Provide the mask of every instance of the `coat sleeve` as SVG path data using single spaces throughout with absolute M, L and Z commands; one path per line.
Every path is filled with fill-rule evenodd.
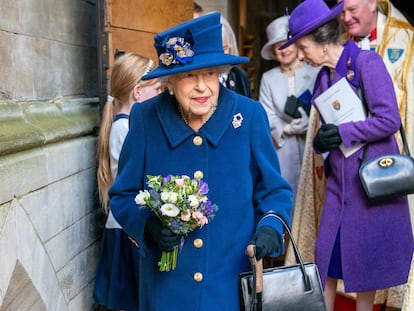
M 253 162 L 252 167 L 255 180 L 254 197 L 254 203 L 259 217 L 268 211 L 272 210 L 278 212 L 290 225 L 290 217 L 293 204 L 293 195 L 291 187 L 287 181 L 281 176 L 279 163 L 277 154 L 271 141 L 270 129 L 266 114 L 262 106 L 258 105 L 257 111 L 253 114 L 255 119 L 252 123 L 251 144 L 251 150 L 253 157 Z M 259 222 L 258 227 L 266 225 L 273 227 L 279 234 L 282 242 L 283 240 L 283 227 L 279 220 L 273 217 L 266 217 Z M 284 252 L 282 243 L 279 253 Z
M 342 141 L 345 147 L 349 147 L 358 144 L 379 141 L 388 137 L 397 132 L 400 126 L 401 122 L 398 106 L 392 80 L 387 70 L 383 61 L 377 53 L 369 51 L 362 51 L 358 58 L 358 68 L 362 90 L 370 115 L 367 119 L 363 121 L 344 123 L 339 126 L 339 130 Z

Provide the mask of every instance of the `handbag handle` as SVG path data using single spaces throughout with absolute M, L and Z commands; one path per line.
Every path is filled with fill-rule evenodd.
M 292 246 L 293 248 L 297 264 L 299 264 L 302 272 L 304 282 L 304 286 L 306 292 L 311 290 L 311 285 L 310 280 L 305 268 L 301 255 L 300 256 L 299 250 L 294 240 L 293 235 L 287 223 L 283 217 L 281 215 L 274 211 L 270 211 L 265 213 L 262 217 L 271 216 L 276 218 L 280 220 L 284 228 L 285 232 L 287 232 Z
M 250 262 L 252 267 L 253 299 L 251 307 L 258 304 L 258 299 L 257 294 L 261 294 L 263 287 L 263 259 L 257 261 L 255 255 L 255 245 L 248 245 L 246 252 L 249 257 Z M 305 291 L 306 292 L 311 290 L 311 284 L 310 279 L 307 273 L 301 256 L 290 229 L 287 223 L 284 218 L 274 211 L 269 211 L 262 215 L 259 221 L 265 217 L 269 216 L 277 218 L 282 224 L 284 228 L 284 230 L 288 235 L 295 254 L 297 264 L 299 264 L 302 273 Z M 255 310 L 252 307 L 251 310 Z

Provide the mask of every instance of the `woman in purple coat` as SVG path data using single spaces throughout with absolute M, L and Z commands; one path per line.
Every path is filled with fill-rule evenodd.
M 266 113 L 260 103 L 229 90 L 219 83 L 219 74 L 229 66 L 247 62 L 248 58 L 223 53 L 220 18 L 220 13 L 211 13 L 183 23 L 156 35 L 154 39 L 160 65 L 144 79 L 165 78 L 168 90 L 142 104 L 134 106 L 130 114 L 130 128 L 121 152 L 117 176 L 109 192 L 111 210 L 115 218 L 127 233 L 139 246 L 139 311 L 183 310 L 202 311 L 220 310 L 239 311 L 238 275 L 242 272 L 251 269 L 245 251 L 248 244 L 255 244 L 257 259 L 283 252 L 283 232 L 280 220 L 268 215 L 259 221 L 258 217 L 271 210 L 275 210 L 288 220 L 292 206 L 292 190 L 286 180 L 281 177 L 277 155 L 273 147 Z M 209 188 L 208 198 L 219 207 L 214 218 L 201 228 L 197 228 L 183 237 L 174 233 L 160 222 L 150 209 L 139 207 L 134 198 L 148 190 L 147 176 L 186 175 L 192 177 L 195 171 L 202 171 Z M 171 252 L 176 246 L 180 248 L 175 268 L 168 271 L 160 271 L 158 264 L 163 252 Z
M 369 143 L 368 159 L 387 153 L 398 153 L 398 147 L 394 135 L 399 129 L 401 122 L 392 81 L 380 56 L 373 51 L 361 51 L 351 40 L 342 44 L 339 24 L 336 17 L 343 11 L 343 1 L 330 9 L 323 0 L 306 0 L 297 6 L 290 16 L 289 25 L 291 33 L 288 42 L 281 49 L 295 42 L 299 48 L 300 58 L 315 66 L 323 66 L 316 80 L 312 103 L 316 98 L 341 79 L 345 79 L 355 93 L 361 87 L 370 116 L 360 121 L 329 123 L 321 117 L 323 122 L 313 141 L 314 152 L 325 153 L 325 172 L 327 176 L 326 194 L 315 247 L 315 259 L 319 269 L 324 287 L 328 310 L 333 311 L 338 278 L 343 280 L 346 292 L 357 292 L 357 311 L 372 311 L 376 290 L 403 284 L 407 281 L 410 263 L 413 252 L 413 239 L 407 197 L 376 203 L 369 203 L 360 184 L 358 173 L 363 153 L 362 145 Z M 349 150 L 355 148 L 355 152 L 346 155 L 342 150 Z

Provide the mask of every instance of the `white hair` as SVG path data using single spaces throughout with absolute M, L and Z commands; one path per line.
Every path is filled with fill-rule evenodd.
M 227 19 L 222 16 L 221 15 L 222 33 L 223 41 L 227 44 L 229 48 L 230 54 L 234 55 L 239 56 L 239 53 L 238 46 L 235 34 L 230 24 Z

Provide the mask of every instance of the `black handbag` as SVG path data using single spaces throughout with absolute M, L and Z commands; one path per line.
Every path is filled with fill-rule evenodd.
M 312 96 L 309 90 L 307 90 L 304 92 L 298 97 L 291 95 L 287 97 L 285 105 L 284 110 L 285 113 L 293 118 L 301 118 L 301 115 L 298 109 L 300 106 L 304 109 L 308 116 L 309 116 L 310 112 L 311 102 L 311 98 Z
M 288 97 L 286 101 L 284 111 L 285 113 L 293 118 L 301 118 L 301 115 L 298 109 L 299 105 L 303 107 L 298 99 L 298 98 L 293 95 L 292 95 Z
M 401 125 L 400 130 L 405 154 L 391 154 L 383 155 L 367 161 L 368 145 L 367 143 L 364 147 L 363 157 L 359 171 L 359 176 L 362 186 L 367 197 L 370 202 L 375 202 L 388 200 L 414 193 L 414 160 L 410 155 L 410 154 L 403 126 Z
M 239 275 L 240 307 L 242 311 L 304 311 L 326 311 L 326 306 L 321 285 L 320 276 L 316 264 L 303 262 L 291 232 L 285 220 L 275 212 L 267 212 L 263 217 L 270 215 L 279 219 L 288 235 L 295 254 L 297 264 L 289 266 L 283 266 L 263 269 L 263 260 L 257 261 L 255 257 L 255 245 L 248 245 L 248 255 L 252 267 L 252 271 L 244 272 Z

